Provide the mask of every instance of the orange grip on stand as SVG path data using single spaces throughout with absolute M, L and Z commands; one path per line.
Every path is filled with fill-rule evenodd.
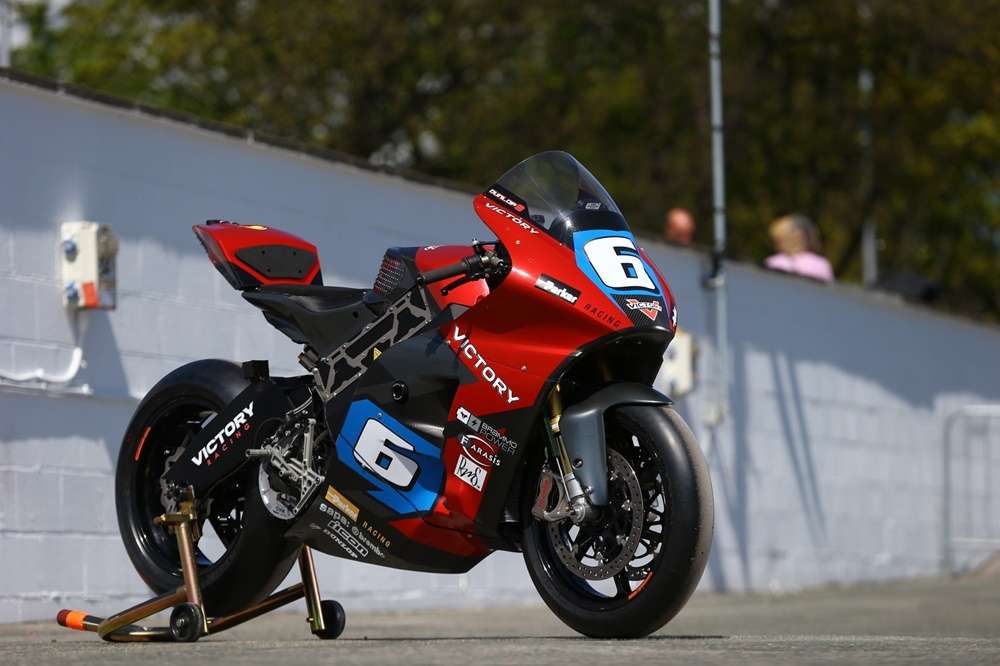
M 86 631 L 84 624 L 90 615 L 82 611 L 78 611 L 63 609 L 57 614 L 57 623 L 65 627 L 82 631 Z

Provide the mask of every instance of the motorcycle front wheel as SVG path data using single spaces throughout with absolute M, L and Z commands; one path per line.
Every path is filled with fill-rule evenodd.
M 670 407 L 628 406 L 608 411 L 605 421 L 609 476 L 609 505 L 592 521 L 576 525 L 568 518 L 556 523 L 537 520 L 529 512 L 538 487 L 532 483 L 524 501 L 523 554 L 534 585 L 549 608 L 569 627 L 587 636 L 602 638 L 639 638 L 658 630 L 680 611 L 700 581 L 709 554 L 714 522 L 712 491 L 707 466 L 695 438 L 681 417 Z

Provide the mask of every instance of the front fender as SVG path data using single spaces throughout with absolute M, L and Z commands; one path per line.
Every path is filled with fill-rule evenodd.
M 630 382 L 610 385 L 598 391 L 586 399 L 564 410 L 560 418 L 559 425 L 565 448 L 573 465 L 573 470 L 593 506 L 606 506 L 608 502 L 608 477 L 604 419 L 605 412 L 610 408 L 623 405 L 671 405 L 672 400 L 645 384 Z

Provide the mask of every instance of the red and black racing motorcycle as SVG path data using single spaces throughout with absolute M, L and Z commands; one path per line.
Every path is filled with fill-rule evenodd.
M 213 221 L 193 228 L 218 271 L 277 328 L 301 346 L 302 377 L 270 377 L 266 362 L 197 361 L 165 376 L 142 401 L 126 431 L 115 474 L 118 518 L 127 552 L 142 578 L 165 598 L 191 577 L 183 562 L 193 556 L 201 593 L 197 603 L 206 615 L 244 618 L 281 582 L 302 552 L 314 550 L 371 564 L 440 573 L 464 573 L 495 550 L 522 551 L 530 576 L 546 604 L 570 627 L 592 637 L 639 637 L 657 630 L 680 610 L 698 583 L 707 559 L 713 532 L 712 490 L 705 462 L 693 435 L 665 396 L 650 388 L 676 326 L 676 304 L 665 280 L 636 242 L 613 199 L 585 167 L 566 152 L 544 152 L 520 163 L 474 200 L 475 211 L 497 239 L 468 245 L 388 249 L 371 290 L 323 286 L 316 247 L 278 229 Z M 195 612 L 172 623 L 175 640 L 189 625 L 213 626 Z M 194 523 L 185 540 L 172 536 L 171 515 Z M 224 552 L 208 553 L 198 536 L 212 531 Z M 86 628 L 88 615 L 59 619 Z

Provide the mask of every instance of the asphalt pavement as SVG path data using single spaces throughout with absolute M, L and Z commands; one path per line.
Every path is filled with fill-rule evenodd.
M 982 576 L 957 579 L 930 579 L 856 587 L 828 588 L 786 595 L 697 595 L 673 622 L 650 638 L 627 641 L 592 640 L 580 637 L 564 626 L 543 606 L 387 613 L 352 613 L 348 604 L 348 625 L 341 639 L 323 642 L 310 636 L 302 615 L 278 612 L 194 644 L 105 644 L 94 634 L 63 629 L 52 622 L 0 625 L 0 664 L 114 664 L 147 661 L 162 666 L 210 663 L 214 666 L 233 664 L 390 664 L 615 664 L 705 663 L 718 664 L 893 664 L 897 663 L 1000 664 L 1000 576 Z

